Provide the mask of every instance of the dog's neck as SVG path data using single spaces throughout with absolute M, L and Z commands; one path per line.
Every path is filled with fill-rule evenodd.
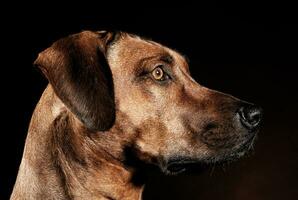
M 86 195 L 87 191 L 90 195 L 90 199 L 92 199 L 96 196 L 100 196 L 104 199 L 141 199 L 141 196 L 143 188 L 143 184 L 136 184 L 132 181 L 135 172 L 134 169 L 123 165 L 123 145 L 120 139 L 116 140 L 118 136 L 110 133 L 115 131 L 118 135 L 120 130 L 115 130 L 117 126 L 113 127 L 109 132 L 90 132 L 74 117 L 67 113 L 63 113 L 54 121 L 52 130 L 56 132 L 52 133 L 53 137 L 49 149 L 53 149 L 52 156 L 53 161 L 58 176 L 61 177 L 61 182 L 65 185 L 63 188 L 66 196 L 72 198 L 73 198 L 82 194 Z
M 32 116 L 23 156 L 14 190 L 10 199 L 100 199 L 140 199 L 143 188 L 143 180 L 136 183 L 134 167 L 129 167 L 123 164 L 124 156 L 123 157 L 124 146 L 130 142 L 133 137 L 133 131 L 123 131 L 121 127 L 116 124 L 107 132 L 91 132 L 85 129 L 83 125 L 71 114 L 53 92 L 51 87 L 48 87 L 44 93 Z M 122 121 L 127 120 L 124 116 Z M 130 133 L 131 137 L 126 134 Z

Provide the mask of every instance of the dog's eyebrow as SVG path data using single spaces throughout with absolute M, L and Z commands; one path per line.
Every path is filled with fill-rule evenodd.
M 166 55 L 162 55 L 160 58 L 160 60 L 166 62 L 168 64 L 172 64 L 174 60 L 174 58 L 170 55 L 164 54 Z
M 142 65 L 148 61 L 153 60 L 159 60 L 164 62 L 168 64 L 172 64 L 174 60 L 174 59 L 171 55 L 167 54 L 159 54 L 155 55 L 143 58 L 138 62 Z

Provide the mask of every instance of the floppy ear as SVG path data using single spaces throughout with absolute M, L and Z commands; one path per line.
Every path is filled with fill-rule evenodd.
M 115 38 L 115 34 L 103 31 L 99 32 L 84 31 L 59 40 L 46 50 L 40 53 L 34 64 L 40 68 L 51 84 L 56 94 L 68 108 L 72 112 L 84 123 L 86 127 L 92 130 L 97 130 L 101 131 L 109 129 L 113 125 L 115 118 L 115 111 L 113 87 L 112 75 L 106 59 L 106 53 L 108 46 Z

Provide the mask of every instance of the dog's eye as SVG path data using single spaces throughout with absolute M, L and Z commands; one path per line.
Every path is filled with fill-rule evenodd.
M 168 79 L 169 79 L 169 77 L 160 66 L 159 66 L 155 68 L 151 73 L 154 79 L 158 81 L 164 81 Z

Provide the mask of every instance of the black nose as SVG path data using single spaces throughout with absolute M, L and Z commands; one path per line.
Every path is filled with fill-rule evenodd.
M 260 124 L 262 117 L 262 110 L 260 107 L 253 105 L 247 105 L 249 106 L 244 106 L 240 108 L 239 112 L 240 118 L 240 120 L 243 126 L 250 130 L 257 128 Z

